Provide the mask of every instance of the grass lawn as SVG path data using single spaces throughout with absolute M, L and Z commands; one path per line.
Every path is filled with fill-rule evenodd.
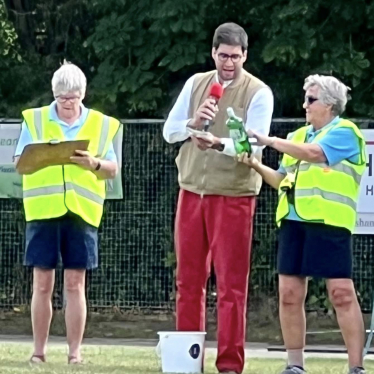
M 66 347 L 59 345 L 51 345 L 48 352 L 48 364 L 31 365 L 27 362 L 31 351 L 31 345 L 24 343 L 20 344 L 10 343 L 2 343 L 0 346 L 0 374 L 9 374 L 40 373 L 58 374 L 79 373 L 102 374 L 145 374 L 160 373 L 159 363 L 155 353 L 154 348 L 143 348 L 112 346 L 84 346 L 84 352 L 85 365 L 79 366 L 67 366 Z M 308 374 L 347 374 L 346 361 L 337 359 L 308 359 L 307 364 Z M 284 366 L 284 361 L 272 359 L 248 359 L 244 373 L 249 374 L 279 374 Z M 206 355 L 205 374 L 215 374 L 216 370 L 214 366 L 214 355 Z M 368 371 L 374 372 L 374 361 L 368 361 L 366 367 Z

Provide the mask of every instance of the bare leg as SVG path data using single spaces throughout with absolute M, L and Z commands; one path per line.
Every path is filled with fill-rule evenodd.
M 288 364 L 292 365 L 303 366 L 303 350 L 305 346 L 306 322 L 304 304 L 307 291 L 307 283 L 305 278 L 294 276 L 283 275 L 279 274 L 279 298 L 280 296 L 279 307 L 280 319 L 283 338 L 288 354 Z
M 351 279 L 329 279 L 327 282 L 327 288 L 329 293 L 329 297 L 335 309 L 339 325 L 347 348 L 349 365 L 350 368 L 363 365 L 363 360 L 362 356 L 364 344 L 364 339 L 365 333 L 363 320 L 360 308 L 357 299 L 353 283 Z
M 66 269 L 64 276 L 64 283 L 67 300 L 67 304 L 65 314 L 65 318 L 67 333 L 67 340 L 69 348 L 69 357 L 75 357 L 78 361 L 81 360 L 81 356 L 80 349 L 85 327 L 87 311 L 86 310 L 85 287 L 85 270 L 80 270 Z
M 51 301 L 54 284 L 55 272 L 54 270 L 34 268 L 33 273 L 33 292 L 31 306 L 31 313 L 33 333 L 34 343 L 34 355 L 41 356 L 45 355 L 52 315 L 52 305 Z

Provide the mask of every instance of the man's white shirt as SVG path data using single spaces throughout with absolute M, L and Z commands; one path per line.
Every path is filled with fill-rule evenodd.
M 195 76 L 191 76 L 185 84 L 164 125 L 163 132 L 163 136 L 168 143 L 174 143 L 183 141 L 190 137 L 190 134 L 187 130 L 187 125 L 191 119 L 189 115 L 190 100 Z M 250 130 L 263 135 L 269 135 L 274 103 L 273 95 L 269 87 L 266 86 L 260 89 L 253 97 L 247 111 L 247 117 L 245 125 L 246 130 Z M 224 149 L 222 153 L 232 157 L 236 156 L 234 141 L 230 138 L 221 138 L 221 142 L 225 145 Z M 232 81 L 223 83 L 223 88 L 227 87 Z M 253 146 L 253 153 L 256 153 L 259 147 Z

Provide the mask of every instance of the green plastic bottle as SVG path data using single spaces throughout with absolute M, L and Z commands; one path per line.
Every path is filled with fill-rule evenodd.
M 244 127 L 243 120 L 235 115 L 233 108 L 229 107 L 227 109 L 228 118 L 226 124 L 229 129 L 229 135 L 234 141 L 235 148 L 237 155 L 245 152 L 250 155 L 252 151 L 252 147 L 249 141 L 247 132 L 246 132 Z

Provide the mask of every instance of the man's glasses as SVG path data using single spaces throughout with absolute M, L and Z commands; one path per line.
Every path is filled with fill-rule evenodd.
M 66 103 L 68 101 L 72 103 L 73 103 L 80 99 L 80 97 L 78 96 L 69 97 L 63 96 L 58 96 L 54 98 L 60 103 Z
M 219 53 L 218 55 L 218 59 L 223 62 L 225 62 L 230 58 L 233 63 L 236 63 L 240 61 L 240 60 L 243 56 L 239 54 L 234 54 L 230 55 L 225 53 Z
M 305 103 L 309 104 L 307 105 L 312 105 L 314 102 L 319 100 L 320 99 L 310 96 L 306 96 L 305 99 Z

